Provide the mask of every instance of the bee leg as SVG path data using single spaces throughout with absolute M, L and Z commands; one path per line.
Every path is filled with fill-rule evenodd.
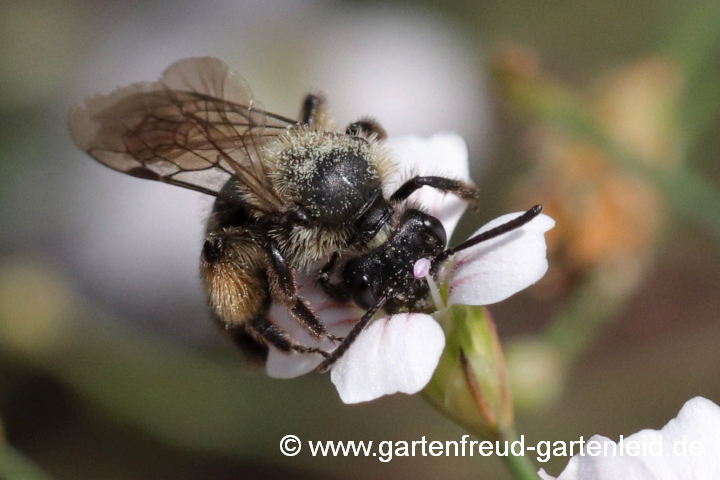
M 291 314 L 314 338 L 318 339 L 328 336 L 326 328 L 320 321 L 316 314 L 313 312 L 308 303 L 297 295 L 297 286 L 292 268 L 287 264 L 286 260 L 274 242 L 268 240 L 267 245 L 267 250 L 270 264 L 268 272 L 273 288 L 271 289 L 275 298 L 287 306 Z
M 339 344 L 335 350 L 331 352 L 317 368 L 318 372 L 323 373 L 328 371 L 336 361 L 340 359 L 351 346 L 355 340 L 368 324 L 378 310 L 383 307 L 387 300 L 387 297 L 381 297 L 376 304 L 372 306 L 354 326 L 350 332 L 344 337 L 343 341 Z
M 314 127 L 320 130 L 333 130 L 334 126 L 334 122 L 325 98 L 322 94 L 308 94 L 303 102 L 300 117 L 301 122 L 309 126 Z
M 352 123 L 347 127 L 345 132 L 346 134 L 356 136 L 362 133 L 368 135 L 373 134 L 380 140 L 387 138 L 387 132 L 376 120 L 369 118 L 363 118 Z
M 339 258 L 339 254 L 335 252 L 330 259 L 319 271 L 317 275 L 317 280 L 320 285 L 332 300 L 341 303 L 349 302 L 350 298 L 349 292 L 346 289 L 342 288 L 344 284 L 334 285 L 330 279 L 330 275 L 336 264 Z
M 436 176 L 415 176 L 406 182 L 395 191 L 390 198 L 390 202 L 393 203 L 407 199 L 413 193 L 424 186 L 428 186 L 446 193 L 452 193 L 474 205 L 477 197 L 477 188 L 470 184 L 457 180 Z
M 310 347 L 298 344 L 291 340 L 286 333 L 269 321 L 265 315 L 261 314 L 253 318 L 245 327 L 249 331 L 250 335 L 255 336 L 264 340 L 269 344 L 284 352 L 294 351 L 306 354 L 319 354 L 329 359 L 330 354 L 324 350 L 314 347 Z
M 344 284 L 335 285 L 330 280 L 330 274 L 334 268 L 340 255 L 336 251 L 330 259 L 320 270 L 317 275 L 316 279 L 327 295 L 334 301 L 340 303 L 347 303 L 350 299 L 349 292 L 344 288 Z M 340 337 L 327 333 L 326 337 L 335 342 L 342 342 L 345 337 Z

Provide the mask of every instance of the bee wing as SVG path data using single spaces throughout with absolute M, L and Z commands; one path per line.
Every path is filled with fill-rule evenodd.
M 96 96 L 75 107 L 70 116 L 70 129 L 74 142 L 98 161 L 111 168 L 133 176 L 160 181 L 217 196 L 228 179 L 233 175 L 255 195 L 265 210 L 276 211 L 283 208 L 283 201 L 270 182 L 262 157 L 261 146 L 297 123 L 292 120 L 263 111 L 254 101 L 250 89 L 240 76 L 231 72 L 225 63 L 215 58 L 185 58 L 167 68 L 158 82 L 142 82 L 119 88 L 107 95 Z

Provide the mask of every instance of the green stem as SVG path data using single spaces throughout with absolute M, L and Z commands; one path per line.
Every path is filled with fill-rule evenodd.
M 692 85 L 701 77 L 705 77 L 707 67 L 713 63 L 720 51 L 720 31 L 717 27 L 717 19 L 720 14 L 720 5 L 715 2 L 700 2 L 696 5 L 688 5 L 688 13 L 679 21 L 662 46 L 661 52 L 677 61 L 681 66 L 684 74 Z
M 576 138 L 584 140 L 595 145 L 606 153 L 610 159 L 630 173 L 641 177 L 656 187 L 668 200 L 676 212 L 705 226 L 720 240 L 720 194 L 714 184 L 706 178 L 695 173 L 683 165 L 673 169 L 663 169 L 651 167 L 643 162 L 625 148 L 615 143 L 604 135 L 594 123 L 585 118 L 578 118 L 574 130 L 571 123 L 557 124 L 561 128 L 566 128 L 568 132 L 574 133 Z
M 0 445 L 0 479 L 7 480 L 49 480 L 50 477 L 30 460 L 8 444 Z
M 537 468 L 534 465 L 530 459 L 523 455 L 514 456 L 509 446 L 508 451 L 506 456 L 500 457 L 508 468 L 518 480 L 538 480 Z M 513 431 L 504 438 L 510 444 L 519 439 L 516 432 Z
M 572 299 L 556 314 L 544 335 L 546 341 L 553 346 L 561 353 L 566 364 L 571 365 L 592 343 L 601 329 L 616 318 L 618 313 L 634 290 L 632 287 L 622 288 L 612 288 L 622 282 L 622 278 L 604 275 L 597 270 L 590 272 L 574 292 Z
M 717 21 L 720 10 L 719 2 L 700 2 L 694 6 L 688 5 L 688 12 L 671 33 L 661 51 L 678 64 L 685 79 L 685 90 L 680 109 L 680 118 L 678 124 L 682 126 L 688 151 L 686 155 L 690 158 L 700 139 L 706 135 L 720 112 L 720 91 L 717 87 L 718 69 L 718 61 L 720 57 L 720 31 L 717 27 Z
M 567 92 L 552 85 L 540 83 L 535 84 L 527 83 L 520 88 L 511 101 L 521 106 L 528 115 L 536 121 L 555 127 L 580 140 L 595 146 L 606 154 L 608 158 L 627 171 L 644 179 L 656 187 L 665 197 L 677 213 L 702 224 L 720 240 L 720 194 L 714 184 L 706 178 L 683 166 L 673 169 L 656 168 L 641 160 L 626 148 L 616 143 L 600 129 L 583 103 Z
M 715 61 L 711 65 L 703 78 L 694 79 L 687 88 L 681 109 L 680 123 L 684 132 L 687 158 L 692 158 L 699 147 L 700 142 L 713 126 L 720 113 L 720 91 L 717 87 L 716 80 L 720 73 L 720 69 Z
M 463 421 L 462 419 L 452 415 L 448 410 L 441 407 L 426 390 L 422 390 L 422 395 L 428 404 L 432 406 L 436 411 L 452 422 L 460 426 L 476 437 L 482 440 L 492 440 L 493 438 L 500 442 L 507 441 L 510 445 L 519 438 L 514 430 L 507 435 L 493 434 L 478 429 L 476 425 Z M 512 451 L 508 445 L 507 455 L 499 457 L 517 480 L 538 480 L 538 476 L 535 467 L 529 459 L 523 455 L 517 456 L 513 455 Z

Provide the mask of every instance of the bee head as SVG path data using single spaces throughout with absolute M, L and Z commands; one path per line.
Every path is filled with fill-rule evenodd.
M 409 209 L 403 212 L 397 227 L 385 243 L 367 253 L 348 262 L 343 271 L 343 279 L 354 302 L 359 306 L 367 309 L 374 305 L 380 297 L 387 296 L 386 310 L 390 311 L 412 307 L 417 301 L 425 299 L 429 291 L 425 280 L 414 278 L 413 267 L 416 261 L 422 258 L 438 256 L 445 248 L 447 238 L 445 230 L 441 222 L 435 217 L 416 209 Z

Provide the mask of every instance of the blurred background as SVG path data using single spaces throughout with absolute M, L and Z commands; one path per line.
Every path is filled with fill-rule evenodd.
M 615 438 L 646 428 L 660 428 L 690 398 L 699 394 L 720 403 L 720 163 L 718 159 L 720 119 L 720 7 L 713 0 L 565 1 L 540 3 L 527 0 L 433 1 L 164 1 L 0 0 L 0 461 L 0 478 L 110 479 L 341 478 L 511 478 L 498 458 L 396 458 L 385 464 L 374 458 L 312 458 L 307 451 L 291 458 L 281 456 L 277 442 L 288 433 L 306 440 L 458 440 L 464 433 L 417 397 L 397 395 L 357 406 L 342 405 L 327 376 L 311 375 L 295 380 L 273 380 L 245 368 L 240 356 L 210 326 L 197 272 L 204 220 L 212 201 L 193 192 L 123 176 L 99 165 L 73 146 L 66 123 L 68 109 L 88 96 L 136 81 L 153 80 L 176 58 L 201 55 L 218 56 L 242 74 L 268 110 L 294 117 L 306 92 L 324 90 L 341 126 L 367 113 L 379 119 L 391 135 L 456 130 L 468 140 L 473 177 L 481 190 L 481 208 L 463 217 L 455 242 L 502 213 L 542 203 L 558 223 L 550 236 L 550 272 L 537 286 L 491 309 L 504 347 L 519 429 L 528 444 L 543 440 L 575 440 L 598 433 Z M 537 465 L 557 474 L 568 459 Z

